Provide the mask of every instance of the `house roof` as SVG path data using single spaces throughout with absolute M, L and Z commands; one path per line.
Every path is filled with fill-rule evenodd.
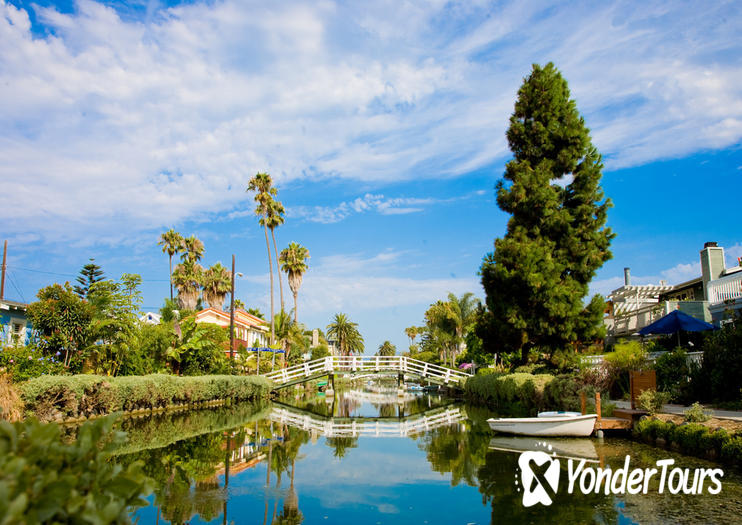
M 15 309 L 15 310 L 19 309 L 25 311 L 28 305 L 24 303 L 8 300 L 3 298 L 0 302 L 0 309 L 5 310 Z
M 267 322 L 240 309 L 235 309 L 235 324 L 240 325 L 244 327 L 267 331 Z M 225 321 L 229 323 L 230 317 L 230 313 L 211 307 L 210 307 L 200 311 L 196 315 L 196 319 L 202 318 L 209 313 L 213 314 Z

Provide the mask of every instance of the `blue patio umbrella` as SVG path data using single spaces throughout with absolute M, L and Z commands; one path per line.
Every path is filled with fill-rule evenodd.
M 699 320 L 679 310 L 675 310 L 660 319 L 643 328 L 639 332 L 640 335 L 658 334 L 672 334 L 681 331 L 689 331 L 696 332 L 716 329 L 712 324 Z

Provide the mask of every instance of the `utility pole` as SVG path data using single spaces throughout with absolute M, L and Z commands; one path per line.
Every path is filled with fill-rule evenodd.
M 6 265 L 7 251 L 7 246 L 8 242 L 6 239 L 4 242 L 3 256 L 1 273 L 0 282 L 0 300 L 4 299 L 5 278 L 7 263 Z
M 235 298 L 234 296 L 235 292 L 235 255 L 232 253 L 231 281 L 230 308 L 230 359 L 231 365 L 234 371 L 234 340 Z

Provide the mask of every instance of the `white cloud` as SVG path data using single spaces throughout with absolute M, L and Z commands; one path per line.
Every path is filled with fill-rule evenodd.
M 237 2 L 197 3 L 148 12 L 146 20 L 122 19 L 111 6 L 80 0 L 73 14 L 61 14 L 52 8 L 32 7 L 51 32 L 33 35 L 26 11 L 0 0 L 0 177 L 5 195 L 14 195 L 0 206 L 0 218 L 10 231 L 39 232 L 47 239 L 121 238 L 127 232 L 158 228 L 208 214 L 229 212 L 246 199 L 244 191 L 248 178 L 258 170 L 269 170 L 282 184 L 301 177 L 339 177 L 363 181 L 372 189 L 393 181 L 458 175 L 507 156 L 504 133 L 518 87 L 531 62 L 554 60 L 564 73 L 610 169 L 737 144 L 742 136 L 742 66 L 738 63 L 740 12 L 732 5 L 694 6 L 655 2 L 638 10 L 630 3 L 543 6 L 539 3 L 453 4 L 446 2 L 382 2 L 371 4 Z M 428 202 L 375 202 L 371 196 L 343 207 L 306 211 L 326 223 L 370 208 L 386 214 L 417 213 Z
M 679 263 L 672 267 L 660 271 L 655 275 L 631 275 L 631 284 L 634 285 L 660 284 L 660 281 L 666 281 L 667 284 L 672 285 L 680 284 L 689 280 L 700 277 L 701 273 L 700 261 L 692 263 Z M 591 294 L 599 293 L 605 296 L 624 285 L 624 277 L 622 275 L 594 281 L 590 284 Z
M 725 249 L 725 254 L 726 264 L 727 268 L 735 267 L 740 265 L 739 258 L 742 257 L 742 244 L 738 243 Z
M 697 278 L 701 275 L 701 266 L 699 261 L 694 263 L 680 263 L 673 267 L 672 268 L 661 271 L 662 278 L 670 284 L 679 284 L 692 279 Z
M 371 256 L 356 254 L 338 254 L 314 259 L 304 278 L 298 297 L 300 312 L 310 312 L 314 315 L 329 317 L 333 313 L 342 311 L 359 312 L 418 305 L 427 305 L 451 292 L 458 295 L 473 291 L 478 296 L 483 296 L 479 280 L 473 275 L 468 278 L 443 278 L 399 277 L 406 273 L 413 275 L 418 260 L 413 252 L 385 251 Z M 244 279 L 263 286 L 268 278 L 268 275 L 250 276 Z M 269 299 L 265 296 L 262 307 L 267 307 Z
M 381 214 L 388 215 L 406 214 L 420 212 L 424 210 L 423 206 L 441 202 L 445 202 L 445 200 L 429 198 L 386 198 L 381 194 L 366 194 L 362 197 L 359 197 L 351 201 L 345 201 L 333 206 L 300 206 L 292 207 L 287 210 L 287 216 L 304 219 L 311 222 L 326 223 L 335 223 L 343 220 L 354 213 L 362 213 L 370 211 L 375 211 Z

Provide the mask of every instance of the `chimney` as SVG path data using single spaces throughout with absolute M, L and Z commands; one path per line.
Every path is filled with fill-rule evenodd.
M 724 249 L 718 246 L 716 242 L 706 242 L 703 249 L 700 252 L 702 279 L 704 291 L 704 299 L 708 301 L 708 295 L 707 288 L 709 281 L 718 279 L 725 274 L 725 262 Z
M 625 286 L 629 286 L 631 285 L 631 281 L 630 268 L 625 266 L 624 271 L 624 276 Z

